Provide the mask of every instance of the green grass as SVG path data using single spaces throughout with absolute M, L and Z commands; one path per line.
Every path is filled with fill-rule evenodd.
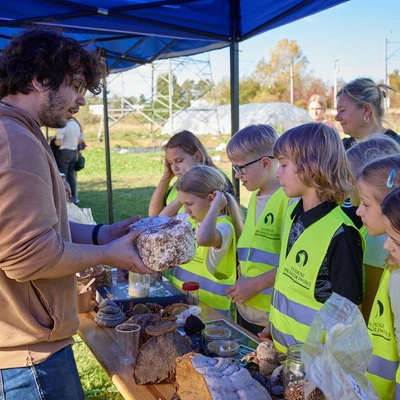
M 86 345 L 81 341 L 77 334 L 74 338 L 76 342 L 73 347 L 74 355 L 76 360 L 81 381 L 85 394 L 85 399 L 110 400 L 123 400 L 123 398 L 118 391 L 100 365 L 95 359 Z
M 162 162 L 163 152 L 135 153 L 121 153 L 112 151 L 111 156 L 111 168 L 113 199 L 114 221 L 122 220 L 139 214 L 143 217 L 148 217 L 148 205 L 153 192 L 159 181 L 164 169 Z M 80 200 L 79 207 L 84 208 L 91 208 L 96 223 L 108 223 L 108 203 L 106 173 L 105 152 L 101 149 L 84 150 L 85 161 L 85 168 L 78 173 L 78 196 Z M 230 163 L 226 161 L 222 161 L 217 164 L 229 177 L 231 176 Z M 241 204 L 247 207 L 250 194 L 244 189 L 241 194 Z M 210 155 L 215 155 L 216 151 L 210 151 Z

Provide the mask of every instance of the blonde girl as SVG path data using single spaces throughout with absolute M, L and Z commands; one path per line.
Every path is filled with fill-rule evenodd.
M 178 181 L 189 169 L 195 165 L 200 164 L 216 167 L 200 140 L 191 132 L 187 131 L 181 131 L 170 138 L 164 147 L 165 156 L 164 161 L 164 173 L 151 198 L 148 212 L 150 216 L 159 215 L 166 205 L 177 199 L 176 185 L 176 181 L 170 186 L 176 176 Z M 233 193 L 233 188 L 229 179 L 225 177 L 229 192 Z M 181 204 L 178 203 L 176 210 L 180 210 Z
M 308 110 L 309 114 L 313 121 L 314 122 L 321 122 L 333 128 L 335 127 L 333 123 L 325 119 L 325 113 L 327 106 L 325 98 L 317 94 L 314 94 L 310 97 L 308 105 Z
M 348 196 L 353 186 L 350 168 L 343 146 L 337 132 L 323 123 L 310 123 L 289 130 L 279 138 L 274 148 L 274 155 L 279 161 L 277 176 L 287 196 L 302 198 L 288 209 L 285 219 L 279 266 L 276 277 L 270 315 L 270 327 L 274 343 L 278 350 L 286 352 L 289 345 L 305 342 L 312 320 L 325 301 L 335 292 L 349 299 L 358 305 L 362 303 L 362 260 L 363 254 L 362 239 L 358 230 L 342 210 L 340 205 Z M 259 337 L 264 338 L 269 334 L 266 329 Z
M 200 283 L 200 300 L 219 311 L 228 316 L 231 303 L 231 299 L 227 298 L 224 291 L 236 282 L 236 242 L 242 231 L 243 224 L 239 206 L 233 196 L 227 192 L 226 180 L 224 174 L 212 167 L 201 165 L 193 166 L 178 182 L 177 189 L 179 199 L 183 205 L 186 213 L 199 224 L 196 231 L 197 250 L 195 258 L 189 263 L 172 269 L 169 279 L 180 288 L 185 281 L 196 281 Z M 168 205 L 165 210 L 168 216 Z
M 398 289 L 400 284 L 400 272 L 398 268 L 400 256 L 399 247 L 400 239 L 399 230 L 400 224 L 399 211 L 400 193 L 399 189 L 400 179 L 400 155 L 381 158 L 365 166 L 357 181 L 360 199 L 360 205 L 357 211 L 371 235 L 378 235 L 386 232 L 388 236 L 384 246 L 390 253 L 384 270 L 379 285 L 371 311 L 368 323 L 368 330 L 373 346 L 373 354 L 366 374 L 373 384 L 380 398 L 384 400 L 398 399 L 400 395 L 399 385 L 400 381 L 399 363 L 400 359 L 400 298 Z

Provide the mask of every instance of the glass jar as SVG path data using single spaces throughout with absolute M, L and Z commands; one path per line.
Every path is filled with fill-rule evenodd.
M 197 305 L 199 301 L 199 290 L 200 286 L 198 282 L 187 282 L 183 283 L 182 288 L 184 292 L 186 301 L 187 304 L 192 305 Z
M 287 400 L 297 400 L 306 399 L 304 394 L 306 387 L 309 383 L 305 378 L 305 370 L 304 365 L 301 360 L 301 352 L 302 344 L 297 344 L 289 346 L 286 360 L 283 371 L 284 399 Z M 325 397 L 320 389 L 315 387 L 307 397 L 307 400 L 324 400 Z
M 135 298 L 144 298 L 149 296 L 150 292 L 150 275 L 146 274 L 141 274 L 129 271 L 129 278 L 128 291 L 129 295 Z

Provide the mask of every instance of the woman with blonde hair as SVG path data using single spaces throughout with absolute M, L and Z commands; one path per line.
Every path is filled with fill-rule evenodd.
M 384 108 L 384 100 L 388 95 L 388 90 L 396 90 L 392 87 L 384 84 L 376 84 L 371 78 L 358 78 L 348 83 L 340 89 L 337 95 L 337 114 L 335 118 L 341 125 L 344 133 L 351 137 L 342 140 L 346 150 L 350 148 L 355 142 L 368 139 L 371 135 L 378 134 L 385 134 L 400 142 L 400 137 L 393 131 L 383 126 Z
M 314 122 L 320 122 L 325 124 L 333 128 L 335 127 L 333 123 L 325 119 L 325 115 L 326 107 L 327 107 L 326 100 L 321 96 L 317 94 L 313 94 L 310 98 L 308 104 L 308 110 L 309 114 Z
M 185 281 L 195 281 L 200 283 L 200 300 L 209 306 L 214 308 L 228 317 L 232 300 L 225 295 L 225 290 L 236 283 L 236 244 L 243 228 L 243 222 L 240 209 L 235 199 L 227 190 L 226 180 L 224 174 L 215 168 L 203 165 L 198 165 L 193 167 L 179 179 L 177 186 L 178 197 L 184 207 L 185 213 L 198 223 L 196 231 L 197 250 L 194 259 L 187 264 L 171 269 L 169 279 L 180 288 Z M 172 203 L 164 209 L 161 215 L 171 216 Z

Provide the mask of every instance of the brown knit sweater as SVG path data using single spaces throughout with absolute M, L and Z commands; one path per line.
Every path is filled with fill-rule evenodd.
M 79 323 L 76 313 L 76 284 L 75 275 L 46 280 L 46 274 L 58 263 L 66 248 L 65 242 L 71 242 L 65 199 L 65 192 L 61 178 L 51 151 L 37 123 L 19 108 L 0 105 L 0 306 L 0 368 L 20 367 L 40 363 L 59 350 L 72 342 L 71 336 L 76 332 Z

